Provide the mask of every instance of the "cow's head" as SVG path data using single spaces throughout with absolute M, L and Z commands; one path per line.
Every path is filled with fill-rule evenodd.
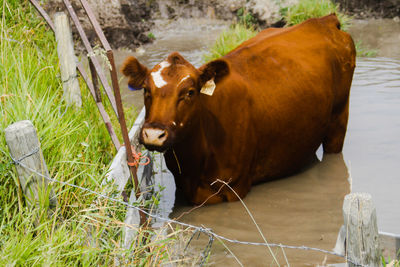
M 138 140 L 150 150 L 164 151 L 170 148 L 177 140 L 181 140 L 190 133 L 191 130 L 195 129 L 201 104 L 200 96 L 203 86 L 216 83 L 229 73 L 229 68 L 227 62 L 222 59 L 215 60 L 197 69 L 187 61 L 179 54 L 179 53 L 175 52 L 168 56 L 168 58 L 156 66 L 150 71 L 134 57 L 128 57 L 125 61 L 121 70 L 125 76 L 129 78 L 128 85 L 132 88 L 144 88 L 144 102 L 146 110 L 145 121 Z

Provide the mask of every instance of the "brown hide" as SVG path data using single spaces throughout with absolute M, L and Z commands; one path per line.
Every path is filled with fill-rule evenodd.
M 134 87 L 144 87 L 146 117 L 140 139 L 149 149 L 164 151 L 168 167 L 174 174 L 177 186 L 192 203 L 200 204 L 216 192 L 222 184 L 210 185 L 217 179 L 230 181 L 230 185 L 242 198 L 248 193 L 252 184 L 289 175 L 303 168 L 313 156 L 322 142 L 325 153 L 341 152 L 347 127 L 349 94 L 355 63 L 355 48 L 350 35 L 338 29 L 340 24 L 334 14 L 318 19 L 311 19 L 299 25 L 282 29 L 266 29 L 222 58 L 196 69 L 177 53 L 172 53 L 167 60 L 150 71 L 131 57 L 127 59 L 122 70 L 124 74 L 130 77 L 129 84 Z M 236 196 L 225 186 L 219 194 L 212 196 L 207 203 L 238 200 Z M 210 79 L 215 79 L 216 89 L 212 96 L 200 93 L 200 88 Z

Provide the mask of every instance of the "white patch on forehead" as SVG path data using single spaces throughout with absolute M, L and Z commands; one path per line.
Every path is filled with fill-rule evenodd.
M 188 76 L 183 77 L 179 83 L 178 86 L 183 82 L 189 78 L 190 78 L 190 75 L 186 75 Z
M 152 78 L 156 87 L 160 88 L 166 85 L 167 83 L 163 78 L 161 74 L 162 70 L 165 68 L 170 66 L 170 64 L 168 61 L 164 61 L 159 64 L 159 66 L 160 66 L 158 70 L 154 72 L 151 73 Z

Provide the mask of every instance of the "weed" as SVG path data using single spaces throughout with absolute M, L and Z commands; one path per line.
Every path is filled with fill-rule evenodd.
M 350 17 L 339 11 L 339 5 L 334 3 L 330 0 L 302 0 L 296 4 L 280 10 L 280 11 L 288 26 L 296 25 L 310 18 L 315 18 L 324 16 L 332 13 L 336 13 L 341 24 L 341 28 L 346 31 L 350 25 L 351 17 Z
M 147 35 L 148 38 L 152 40 L 155 40 L 156 38 L 154 34 L 155 33 L 149 32 Z
M 281 14 L 287 23 L 287 26 L 298 24 L 310 18 L 319 17 L 334 13 L 338 16 L 342 29 L 346 30 L 350 27 L 351 17 L 348 16 L 339 11 L 339 6 L 328 0 L 303 0 L 298 2 L 298 4 L 280 9 Z M 232 25 L 229 29 L 223 32 L 218 38 L 214 44 L 203 57 L 204 61 L 207 62 L 224 56 L 243 42 L 255 36 L 258 32 L 252 25 L 253 21 L 249 23 L 244 18 L 249 15 L 243 7 L 237 11 L 237 14 L 240 22 Z M 356 44 L 357 55 L 363 57 L 371 57 L 376 56 L 377 52 L 376 50 L 366 49 L 361 42 L 357 42 Z
M 233 25 L 222 33 L 217 40 L 214 45 L 210 48 L 208 53 L 203 56 L 204 61 L 206 62 L 222 57 L 235 48 L 240 44 L 245 41 L 256 35 L 257 31 L 252 28 L 240 23 Z
M 357 56 L 362 57 L 375 57 L 377 54 L 378 53 L 377 50 L 371 49 L 366 48 L 363 44 L 362 41 L 359 41 L 355 42 L 356 52 L 357 50 Z
M 257 25 L 257 20 L 246 8 L 242 7 L 243 8 L 238 9 L 236 15 L 237 15 L 239 24 L 241 24 L 249 28 L 255 27 L 256 23 Z

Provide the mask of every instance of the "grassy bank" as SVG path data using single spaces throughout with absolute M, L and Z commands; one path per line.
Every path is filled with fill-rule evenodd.
M 214 45 L 210 48 L 208 53 L 203 56 L 203 60 L 206 62 L 222 57 L 235 48 L 244 41 L 249 39 L 255 36 L 257 32 L 254 28 L 245 24 L 240 23 L 232 25 L 228 30 L 226 30 L 222 33 L 216 41 Z
M 297 4 L 281 9 L 280 12 L 282 17 L 286 23 L 286 27 L 298 24 L 310 18 L 315 18 L 325 16 L 335 12 L 341 24 L 341 29 L 347 31 L 351 24 L 351 17 L 346 15 L 339 10 L 339 6 L 330 0 L 300 0 Z M 227 30 L 223 32 L 214 44 L 210 47 L 209 52 L 205 54 L 203 58 L 205 63 L 223 56 L 243 42 L 258 34 L 258 30 L 251 23 L 255 21 L 247 14 L 244 20 L 238 13 L 238 23 L 234 24 Z M 365 48 L 361 42 L 356 43 L 357 56 L 366 57 L 371 57 L 376 56 L 377 51 Z
M 109 163 L 116 152 L 94 103 L 85 85 L 80 80 L 83 106 L 80 110 L 65 105 L 62 99 L 62 85 L 60 79 L 54 35 L 26 0 L 22 5 L 20 0 L 0 0 L 0 61 L 0 215 L 0 266 L 81 266 L 112 265 L 117 257 L 132 266 L 155 265 L 173 260 L 172 249 L 177 239 L 175 233 L 166 237 L 158 237 L 146 245 L 127 250 L 123 249 L 121 232 L 126 209 L 109 201 L 101 200 L 84 191 L 55 183 L 52 185 L 57 196 L 58 206 L 53 217 L 44 216 L 48 203 L 42 202 L 38 208 L 27 208 L 19 191 L 15 169 L 11 161 L 5 141 L 4 130 L 8 125 L 21 120 L 31 120 L 37 130 L 45 160 L 49 168 L 50 176 L 58 180 L 85 187 L 98 192 L 103 190 L 101 183 L 107 170 Z M 133 108 L 127 111 L 128 125 L 132 125 L 136 112 Z M 38 224 L 33 224 L 34 218 L 39 218 Z M 110 105 L 105 104 L 111 116 Z M 111 120 L 117 121 L 114 115 Z
M 315 18 L 320 17 L 334 13 L 336 14 L 341 24 L 341 29 L 345 31 L 348 29 L 351 23 L 351 18 L 343 13 L 339 9 L 339 5 L 334 3 L 330 0 L 301 0 L 296 4 L 280 10 L 281 14 L 286 22 L 288 26 L 296 25 L 310 18 Z

